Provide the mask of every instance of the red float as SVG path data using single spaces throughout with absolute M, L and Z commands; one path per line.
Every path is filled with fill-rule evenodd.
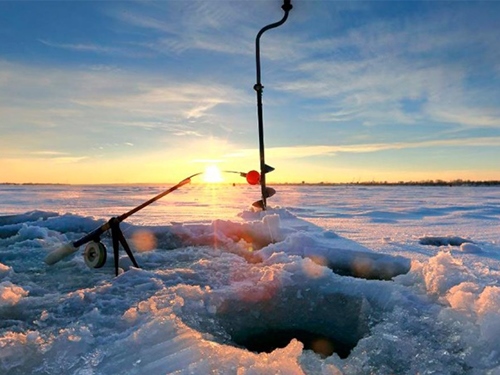
M 260 174 L 259 172 L 255 170 L 251 170 L 246 174 L 246 178 L 247 182 L 251 185 L 255 185 L 259 183 L 260 181 Z

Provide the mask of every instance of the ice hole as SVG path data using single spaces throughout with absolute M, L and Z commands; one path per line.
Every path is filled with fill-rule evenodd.
M 248 332 L 242 332 L 232 337 L 235 343 L 251 351 L 259 353 L 264 352 L 269 353 L 278 348 L 283 348 L 287 346 L 293 338 L 303 343 L 305 350 L 311 350 L 325 358 L 335 353 L 341 358 L 346 358 L 354 347 L 353 343 L 344 343 L 337 340 L 333 337 L 329 337 L 322 334 L 308 331 L 301 329 L 271 329 L 260 333 Z
M 422 245 L 437 246 L 435 247 L 446 246 L 460 246 L 465 243 L 473 243 L 473 241 L 456 236 L 436 237 L 426 236 L 419 239 L 419 243 Z
M 274 291 L 256 298 L 256 292 L 241 296 L 237 299 L 226 300 L 220 305 L 216 314 L 220 325 L 231 338 L 231 344 L 242 347 L 254 352 L 270 352 L 275 349 L 285 347 L 294 338 L 303 343 L 305 350 L 311 350 L 326 358 L 334 353 L 345 359 L 361 338 L 369 333 L 368 324 L 369 304 L 363 297 L 350 295 L 338 292 L 320 292 L 316 290 L 300 290 L 298 286 Z

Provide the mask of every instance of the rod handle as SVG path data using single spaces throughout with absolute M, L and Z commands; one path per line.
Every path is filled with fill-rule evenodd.
M 48 265 L 52 265 L 58 262 L 63 259 L 63 258 L 72 254 L 78 250 L 78 247 L 75 247 L 72 243 L 68 243 L 51 252 L 47 255 L 45 259 L 45 263 Z

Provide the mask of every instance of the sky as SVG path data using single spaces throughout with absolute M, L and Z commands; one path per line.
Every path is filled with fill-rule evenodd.
M 215 164 L 220 170 L 247 171 L 259 168 L 255 57 L 255 39 L 260 28 L 283 18 L 282 0 L 226 0 L 143 1 L 0 1 L 0 182 L 71 183 L 154 183 L 175 182 Z M 442 179 L 500 180 L 500 1 L 330 1 L 292 0 L 293 7 L 285 24 L 262 34 L 261 45 L 265 150 L 266 162 L 276 170 L 267 175 L 267 182 L 305 182 L 414 181 Z M 241 178 L 236 174 L 223 174 L 229 178 Z

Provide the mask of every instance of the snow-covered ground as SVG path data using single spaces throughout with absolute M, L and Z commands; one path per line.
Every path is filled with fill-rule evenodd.
M 115 278 L 110 236 L 100 238 L 108 248 L 108 260 L 104 268 L 89 269 L 82 258 L 83 248 L 50 267 L 43 260 L 51 251 L 82 236 L 162 191 L 170 186 L 5 186 L 0 186 L 0 374 L 433 374 L 500 374 L 500 187 L 432 187 L 276 186 L 278 193 L 268 201 L 273 208 L 263 213 L 254 213 L 247 207 L 258 198 L 258 187 L 222 185 L 187 185 L 126 220 L 121 227 L 141 268 L 134 268 L 122 250 L 120 264 L 125 271 Z

